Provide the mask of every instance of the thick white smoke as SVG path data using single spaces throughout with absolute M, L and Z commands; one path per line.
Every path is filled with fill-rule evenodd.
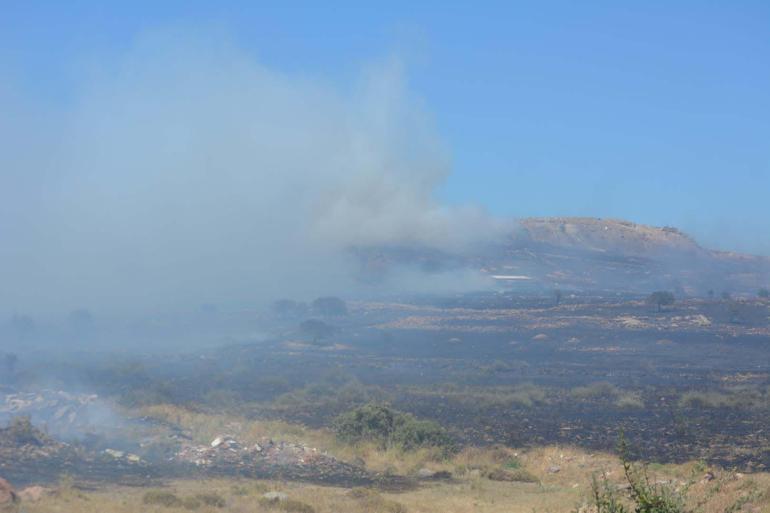
M 0 308 L 16 310 L 44 309 L 65 311 L 77 307 L 148 310 L 186 307 L 203 302 L 252 302 L 286 295 L 341 291 L 353 286 L 347 250 L 351 246 L 384 245 L 418 245 L 454 251 L 494 236 L 500 228 L 477 208 L 448 208 L 436 203 L 432 193 L 449 172 L 449 157 L 425 111 L 407 89 L 401 67 L 394 59 L 362 71 L 355 83 L 339 87 L 322 78 L 283 73 L 264 66 L 238 48 L 215 37 L 203 37 L 173 30 L 142 37 L 130 51 L 93 67 L 82 78 L 75 101 L 65 112 L 33 116 L 26 110 L 0 126 L 2 163 L 0 280 L 5 288 Z

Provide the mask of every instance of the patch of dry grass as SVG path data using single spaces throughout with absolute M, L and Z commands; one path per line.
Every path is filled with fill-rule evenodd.
M 428 513 L 439 512 L 466 513 L 567 512 L 589 503 L 592 475 L 599 475 L 618 485 L 625 484 L 621 461 L 611 454 L 589 452 L 572 447 L 554 446 L 522 450 L 498 446 L 482 448 L 466 448 L 450 458 L 443 458 L 435 451 L 428 449 L 406 452 L 395 449 L 381 450 L 374 444 L 347 445 L 339 443 L 330 431 L 310 429 L 281 422 L 251 420 L 229 416 L 196 412 L 173 406 L 153 406 L 142 409 L 141 413 L 180 424 L 191 431 L 198 441 L 207 442 L 222 432 L 232 434 L 248 442 L 264 437 L 307 443 L 349 461 L 360 459 L 370 470 L 413 475 L 421 468 L 452 472 L 452 480 L 422 481 L 418 488 L 398 493 L 379 491 L 357 491 L 336 487 L 325 487 L 299 483 L 244 480 L 175 481 L 161 490 L 177 496 L 180 502 L 170 508 L 159 504 L 144 504 L 143 497 L 149 490 L 112 486 L 85 493 L 65 480 L 59 493 L 36 503 L 22 505 L 26 513 L 71 512 L 89 513 L 182 512 L 202 493 L 223 498 L 224 506 L 218 507 L 197 499 L 195 510 L 202 513 L 217 512 L 253 513 L 277 511 L 273 506 L 258 503 L 262 494 L 271 490 L 286 492 L 295 505 L 307 504 L 317 513 Z M 735 504 L 745 501 L 742 511 L 770 511 L 770 473 L 743 475 L 710 468 L 716 479 L 703 480 L 706 469 L 694 463 L 683 465 L 651 465 L 650 476 L 654 481 L 670 482 L 676 488 L 693 479 L 688 495 L 690 504 L 703 503 L 702 513 L 722 513 Z
M 622 467 L 619 459 L 609 454 L 591 453 L 568 447 L 547 447 L 520 452 L 503 446 L 483 449 L 467 449 L 450 460 L 433 466 L 455 471 L 453 480 L 426 483 L 416 489 L 395 493 L 373 490 L 318 486 L 292 482 L 258 481 L 238 479 L 176 481 L 160 490 L 180 499 L 169 506 L 145 503 L 146 489 L 111 486 L 86 493 L 72 486 L 37 503 L 23 504 L 25 513 L 73 512 L 86 513 L 170 513 L 186 511 L 185 502 L 202 494 L 222 498 L 223 504 L 198 502 L 194 509 L 201 513 L 229 512 L 238 513 L 256 513 L 286 510 L 258 501 L 266 491 L 276 490 L 287 494 L 297 511 L 310 511 L 308 505 L 317 513 L 471 513 L 568 512 L 588 503 L 591 476 L 599 472 L 616 485 L 624 483 Z M 770 511 L 770 473 L 743 475 L 712 468 L 715 479 L 701 479 L 706 470 L 696 463 L 682 465 L 656 465 L 650 479 L 671 482 L 675 488 L 696 477 L 688 495 L 691 506 L 704 501 L 702 513 L 722 513 L 745 500 L 742 511 Z M 519 467 L 537 477 L 538 483 L 492 481 L 474 469 Z

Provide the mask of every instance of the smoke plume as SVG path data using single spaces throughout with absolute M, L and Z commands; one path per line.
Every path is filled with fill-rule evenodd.
M 2 94 L 0 100 L 16 113 L 1 123 L 0 278 L 5 289 L 0 309 L 66 311 L 75 308 L 152 310 L 182 308 L 203 303 L 251 303 L 280 296 L 342 291 L 355 287 L 348 248 L 383 245 L 411 245 L 457 251 L 496 234 L 502 228 L 476 207 L 450 208 L 437 203 L 432 194 L 450 170 L 450 158 L 421 102 L 409 92 L 401 64 L 394 58 L 365 69 L 348 85 L 268 68 L 235 45 L 220 38 L 170 30 L 144 35 L 127 52 L 91 66 L 79 79 L 73 100 L 61 112 L 36 113 L 34 99 Z

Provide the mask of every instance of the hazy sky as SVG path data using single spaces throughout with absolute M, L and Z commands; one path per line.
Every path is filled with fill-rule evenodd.
M 239 282 L 238 269 L 249 267 L 243 257 L 264 249 L 243 247 L 223 256 L 229 271 L 205 273 L 192 285 L 187 271 L 173 278 L 180 248 L 195 248 L 183 265 L 190 271 L 220 257 L 215 245 L 247 233 L 261 232 L 278 249 L 259 264 L 270 267 L 299 242 L 286 239 L 285 230 L 339 244 L 413 240 L 441 245 L 458 244 L 448 229 L 458 223 L 462 234 L 488 235 L 501 227 L 483 212 L 496 216 L 577 215 L 624 218 L 639 222 L 682 227 L 706 245 L 770 254 L 770 5 L 766 2 L 469 2 L 464 6 L 443 2 L 323 3 L 203 1 L 3 2 L 0 11 L 0 201 L 3 279 L 30 278 L 71 290 L 79 281 L 112 280 L 117 269 L 142 273 L 150 281 L 169 275 L 167 289 L 209 287 L 224 280 L 221 293 L 255 285 Z M 311 227 L 279 210 L 289 206 L 314 220 Z M 132 248 L 106 226 L 128 227 Z M 210 168 L 224 162 L 230 176 L 213 178 Z M 161 263 L 150 270 L 131 267 L 142 258 Z M 80 248 L 94 239 L 104 246 L 84 253 Z M 295 192 L 315 187 L 312 202 Z M 92 291 L 79 298 L 91 304 L 101 296 Z M 61 259 L 71 264 L 66 273 L 52 267 Z M 278 209 L 275 222 L 264 221 L 271 209 Z M 238 226 L 234 219 L 261 219 Z

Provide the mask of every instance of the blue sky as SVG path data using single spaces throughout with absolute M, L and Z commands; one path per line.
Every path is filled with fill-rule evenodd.
M 436 193 L 442 201 L 459 204 L 476 203 L 501 216 L 566 215 L 617 217 L 658 225 L 674 225 L 691 232 L 707 245 L 770 254 L 770 2 L 435 2 L 331 3 L 202 1 L 58 2 L 4 1 L 0 17 L 0 69 L 7 89 L 44 109 L 63 109 L 74 100 L 78 74 L 92 60 L 106 60 L 127 50 L 141 32 L 178 24 L 213 28 L 270 68 L 345 84 L 367 63 L 395 55 L 405 63 L 410 87 L 428 111 L 451 156 L 452 173 Z

